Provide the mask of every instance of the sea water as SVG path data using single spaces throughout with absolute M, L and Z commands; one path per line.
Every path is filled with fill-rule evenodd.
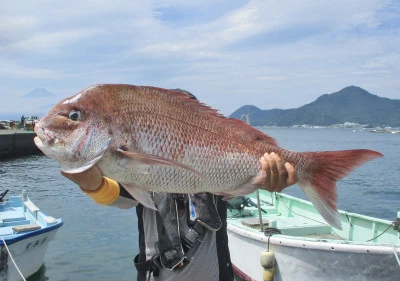
M 55 240 L 50 243 L 45 259 L 45 264 L 38 273 L 28 279 L 29 281 L 90 280 L 136 280 L 136 271 L 132 260 L 138 251 L 138 242 L 137 221 L 135 209 L 122 210 L 115 208 L 96 205 L 74 184 L 60 175 L 60 171 L 56 162 L 44 156 L 30 156 L 14 159 L 0 160 L 0 192 L 9 189 L 9 195 L 18 195 L 23 189 L 27 190 L 31 200 L 47 214 L 64 220 L 64 226 L 60 228 Z M 335 150 L 365 148 L 381 152 L 385 156 L 365 164 L 338 183 L 339 208 L 351 212 L 392 220 L 396 219 L 396 212 L 400 210 L 400 135 L 371 133 L 366 130 L 344 129 L 319 129 L 259 128 L 277 140 L 281 147 L 297 151 Z M 305 198 L 298 185 L 285 189 L 285 193 Z
M 49 245 L 45 259 L 45 263 L 37 274 L 30 277 L 27 281 L 41 281 L 50 280 L 57 281 L 66 280 L 70 281 L 89 280 L 136 280 L 136 271 L 134 267 L 133 258 L 138 250 L 138 238 L 136 212 L 134 208 L 126 210 L 104 206 L 97 205 L 75 185 L 61 175 L 56 162 L 44 156 L 31 156 L 10 160 L 0 161 L 0 192 L 9 189 L 8 195 L 19 195 L 23 189 L 27 190 L 29 198 L 44 212 L 56 218 L 63 218 L 64 224 L 59 230 L 55 239 Z

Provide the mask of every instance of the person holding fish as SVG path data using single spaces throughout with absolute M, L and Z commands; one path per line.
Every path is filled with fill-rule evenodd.
M 66 177 L 74 182 L 97 203 L 122 208 L 136 207 L 138 219 L 139 241 L 140 252 L 135 258 L 135 263 L 138 273 L 137 280 L 171 280 L 212 281 L 216 280 L 225 281 L 234 280 L 228 245 L 228 239 L 226 229 L 227 205 L 221 196 L 216 196 L 210 193 L 201 193 L 192 195 L 160 193 L 153 195 L 159 211 L 145 207 L 135 200 L 124 187 L 111 179 L 103 176 L 98 167 L 94 166 L 85 172 L 72 174 L 60 172 Z M 266 179 L 263 185 L 263 189 L 279 192 L 297 181 L 293 165 L 284 162 L 276 153 L 266 154 L 260 160 L 262 172 L 266 174 Z M 171 206 L 175 207 L 171 213 Z
M 99 204 L 128 208 L 137 206 L 139 237 L 139 254 L 135 259 L 139 281 L 151 276 L 152 280 L 233 280 L 226 229 L 226 199 L 248 194 L 260 188 L 275 192 L 297 182 L 325 220 L 332 226 L 342 229 L 337 208 L 336 181 L 343 178 L 360 165 L 383 155 L 378 152 L 366 149 L 331 151 L 296 152 L 281 148 L 275 139 L 239 120 L 225 117 L 213 109 L 200 102 L 191 94 L 185 91 L 121 84 L 99 84 L 87 88 L 55 105 L 39 122 L 34 129 L 37 135 L 34 140 L 37 147 L 46 155 L 56 160 L 60 166 L 62 174 L 76 183 Z

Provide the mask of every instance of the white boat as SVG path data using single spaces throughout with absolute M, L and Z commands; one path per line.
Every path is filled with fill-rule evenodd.
M 379 219 L 362 215 L 340 211 L 340 217 L 343 229 L 339 230 L 328 225 L 319 214 L 310 202 L 289 195 L 260 191 L 259 200 L 259 206 L 265 213 L 254 207 L 257 197 L 255 193 L 248 197 L 238 197 L 233 201 L 229 201 L 230 205 L 228 224 L 228 231 L 229 245 L 233 267 L 236 275 L 244 280 L 309 281 L 377 280 L 382 281 L 391 280 L 400 281 L 400 211 L 396 220 L 392 221 Z M 263 263 L 267 270 L 263 269 L 259 258 L 263 252 Z M 259 213 L 262 213 L 262 222 L 260 222 Z
M 20 196 L 12 196 L 6 201 L 0 203 L 0 244 L 1 248 L 0 255 L 0 281 L 6 281 L 23 280 L 38 271 L 44 262 L 44 258 L 49 242 L 53 240 L 59 228 L 63 225 L 63 221 L 46 215 L 29 200 L 24 190 Z M 7 192 L 6 191 L 0 195 L 1 202 Z

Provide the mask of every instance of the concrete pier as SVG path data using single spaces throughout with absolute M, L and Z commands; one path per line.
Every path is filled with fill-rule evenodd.
M 7 157 L 22 156 L 32 154 L 40 154 L 41 152 L 35 145 L 33 140 L 36 135 L 33 131 L 25 131 L 21 129 L 17 130 L 10 129 L 12 130 L 0 130 L 0 159 Z

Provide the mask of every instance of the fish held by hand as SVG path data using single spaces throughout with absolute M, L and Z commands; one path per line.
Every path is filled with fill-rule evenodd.
M 294 152 L 281 148 L 274 139 L 239 120 L 224 117 L 216 111 L 194 99 L 192 95 L 182 91 L 151 87 L 115 84 L 102 84 L 92 86 L 69 98 L 65 99 L 54 106 L 39 122 L 35 127 L 35 143 L 44 154 L 56 160 L 64 172 L 79 173 L 97 164 L 103 175 L 121 183 L 139 201 L 147 207 L 155 208 L 148 192 L 194 193 L 205 192 L 223 195 L 227 198 L 248 194 L 263 186 L 266 175 L 261 170 L 259 159 L 266 152 L 274 152 L 284 160 L 294 165 L 299 185 L 327 222 L 337 228 L 341 228 L 337 206 L 336 182 L 349 174 L 352 170 L 368 161 L 383 156 L 379 152 L 363 149 L 317 152 Z

